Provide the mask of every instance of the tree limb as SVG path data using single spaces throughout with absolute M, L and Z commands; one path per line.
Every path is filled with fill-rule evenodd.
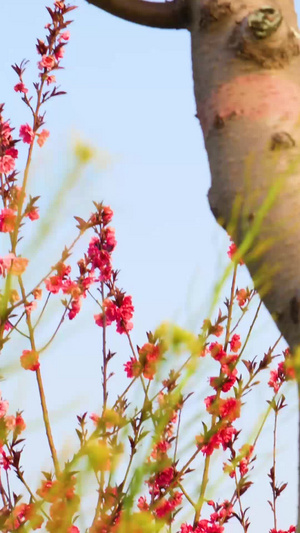
M 86 0 L 90 3 L 111 14 L 134 23 L 152 27 L 167 29 L 181 29 L 187 27 L 188 19 L 187 0 L 174 0 L 161 3 L 141 0 Z

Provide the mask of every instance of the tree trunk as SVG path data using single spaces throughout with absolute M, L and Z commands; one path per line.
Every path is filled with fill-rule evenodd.
M 194 85 L 197 110 L 203 133 L 210 166 L 212 183 L 208 196 L 211 209 L 219 223 L 226 228 L 240 248 L 246 264 L 265 304 L 293 351 L 300 343 L 300 212 L 300 42 L 293 0 L 212 0 L 176 0 L 164 4 L 164 19 L 157 25 L 158 16 L 154 19 L 155 3 L 130 0 L 137 9 L 132 21 L 166 28 L 185 27 L 191 32 Z M 87 0 L 119 16 L 117 5 L 121 0 Z M 152 19 L 149 14 L 149 5 L 143 17 L 136 15 L 143 4 L 151 4 Z M 300 533 L 300 516 L 299 512 L 297 533 Z M 300 510 L 300 489 L 297 496 Z
M 300 141 L 300 62 L 296 15 L 292 0 L 268 2 L 268 8 L 260 0 L 202 1 L 194 0 L 192 4 L 193 13 L 191 26 L 193 71 L 197 112 L 203 132 L 210 165 L 212 183 L 208 196 L 211 209 L 218 221 L 227 228 L 239 246 L 252 227 L 254 240 L 244 259 L 265 304 L 293 351 L 300 343 Z M 261 219 L 263 203 L 268 204 L 262 222 L 258 223 L 258 233 L 254 235 L 257 216 Z M 298 490 L 298 533 L 300 533 L 300 480 Z
M 211 208 L 218 221 L 233 233 L 234 240 L 240 245 L 252 227 L 255 233 L 256 216 L 261 217 L 261 206 L 277 193 L 260 226 L 259 231 L 249 251 L 244 258 L 254 281 L 262 296 L 264 302 L 290 346 L 294 349 L 300 342 L 300 269 L 298 264 L 300 250 L 300 62 L 296 15 L 292 1 L 270 2 L 267 8 L 258 0 L 246 2 L 242 0 L 201 2 L 194 0 L 191 29 L 194 83 L 197 110 L 204 136 L 212 177 L 212 185 L 208 195 Z

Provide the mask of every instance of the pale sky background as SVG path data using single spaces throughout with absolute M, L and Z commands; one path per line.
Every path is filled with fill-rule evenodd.
M 74 215 L 87 218 L 92 210 L 92 200 L 103 201 L 113 208 L 118 246 L 114 254 L 114 267 L 121 269 L 120 284 L 133 298 L 135 307 L 133 341 L 141 346 L 146 340 L 145 332 L 154 329 L 163 320 L 172 320 L 197 332 L 209 310 L 214 286 L 227 264 L 228 238 L 210 212 L 207 199 L 210 177 L 201 131 L 195 113 L 190 54 L 190 40 L 188 32 L 152 30 L 119 20 L 80 0 L 79 9 L 71 13 L 75 21 L 70 28 L 71 36 L 63 63 L 65 69 L 57 73 L 57 81 L 68 94 L 54 99 L 47 105 L 46 126 L 50 131 L 50 139 L 42 150 L 36 146 L 30 193 L 41 196 L 41 219 L 60 184 L 73 165 L 72 144 L 78 137 L 98 149 L 99 153 L 96 163 L 88 168 L 78 185 L 62 199 L 62 213 L 52 212 L 55 234 L 50 241 L 37 241 L 34 232 L 32 245 L 35 252 L 28 275 L 29 286 L 56 261 L 63 246 L 70 243 L 76 234 Z M 67 456 L 73 440 L 77 414 L 98 411 L 101 405 L 100 374 L 100 329 L 94 325 L 95 304 L 84 302 L 82 313 L 72 322 L 66 322 L 56 341 L 43 357 L 42 370 L 57 447 Z M 28 88 L 37 76 L 35 41 L 45 35 L 44 26 L 49 20 L 43 0 L 11 0 L 1 5 L 0 60 L 0 101 L 5 103 L 5 115 L 16 128 L 30 120 L 29 112 L 12 88 L 17 81 L 11 65 L 26 58 L 31 62 L 25 77 Z M 28 428 L 23 464 L 33 485 L 38 482 L 40 469 L 49 468 L 47 444 L 39 422 L 40 408 L 33 373 L 18 370 L 12 377 L 6 366 L 17 363 L 23 349 L 30 348 L 18 337 L 2 356 L 4 382 L 2 388 L 3 396 L 10 401 L 11 409 L 23 409 Z M 288 481 L 289 485 L 279 502 L 279 528 L 286 529 L 296 520 L 296 396 L 294 386 L 287 390 L 288 406 L 281 417 L 279 450 L 278 481 Z M 272 428 L 271 423 L 262 440 L 260 459 L 253 474 L 254 488 L 250 489 L 247 503 L 252 504 L 250 532 L 268 532 L 272 526 L 272 515 L 266 500 L 271 498 L 267 475 L 272 463 L 270 443 Z M 279 334 L 267 312 L 263 311 L 247 355 L 261 357 Z M 127 382 L 122 367 L 130 355 L 125 339 L 111 334 L 111 348 L 119 351 L 111 367 L 116 373 L 111 386 L 114 396 Z M 243 424 L 250 434 L 258 414 L 264 411 L 271 392 L 265 390 L 253 394 Z M 41 327 L 41 342 L 51 334 L 58 320 L 56 315 Z M 201 419 L 197 419 L 196 406 L 190 399 L 190 410 L 195 409 L 194 434 L 201 432 Z M 240 288 L 251 282 L 243 266 L 238 283 Z M 199 393 L 208 385 L 199 373 L 194 380 Z M 87 241 L 76 248 L 74 263 L 83 254 Z M 242 529 L 231 521 L 226 531 L 234 533 Z M 0 255 L 7 253 L 5 238 L 1 243 Z M 28 239 L 24 244 L 24 250 L 29 249 Z M 201 469 L 194 476 L 199 479 Z

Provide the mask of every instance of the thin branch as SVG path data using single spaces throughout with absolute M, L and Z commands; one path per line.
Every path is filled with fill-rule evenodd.
M 151 27 L 166 29 L 180 29 L 187 28 L 188 24 L 188 8 L 186 0 L 176 0 L 159 3 L 140 0 L 87 0 L 88 3 L 92 4 L 109 13 L 125 20 L 135 23 Z

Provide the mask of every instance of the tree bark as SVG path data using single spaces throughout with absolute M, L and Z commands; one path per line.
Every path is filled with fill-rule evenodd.
M 188 23 L 187 16 L 187 6 L 185 0 L 175 0 L 162 3 L 143 1 L 145 0 L 86 0 L 90 3 L 108 12 L 121 18 L 138 24 L 165 29 L 179 29 L 186 28 Z
M 185 10 L 181 12 L 181 28 L 187 23 L 191 34 L 194 86 L 198 117 L 201 124 L 210 166 L 212 182 L 208 196 L 211 209 L 219 223 L 231 234 L 237 245 L 242 246 L 244 260 L 267 308 L 293 351 L 300 345 L 300 136 L 300 44 L 294 0 L 205 0 L 185 0 Z M 300 476 L 299 472 L 298 509 L 298 522 L 297 533 L 300 533 Z M 115 0 L 88 0 L 97 5 L 114 4 Z M 296 361 L 298 380 L 300 364 Z M 113 13 L 122 16 L 122 11 Z
M 202 128 L 211 171 L 212 183 L 208 196 L 211 209 L 219 223 L 225 227 L 239 246 L 252 229 L 252 244 L 243 257 L 256 287 L 279 329 L 293 351 L 300 343 L 300 154 L 300 62 L 296 12 L 292 0 L 268 1 L 269 11 L 264 10 L 266 4 L 260 0 L 192 0 L 191 32 L 194 86 L 198 117 Z M 298 476 L 298 508 L 297 533 L 300 533 L 300 470 Z M 269 204 L 262 219 L 262 205 Z M 300 464 L 300 444 L 299 446 L 298 469 Z

